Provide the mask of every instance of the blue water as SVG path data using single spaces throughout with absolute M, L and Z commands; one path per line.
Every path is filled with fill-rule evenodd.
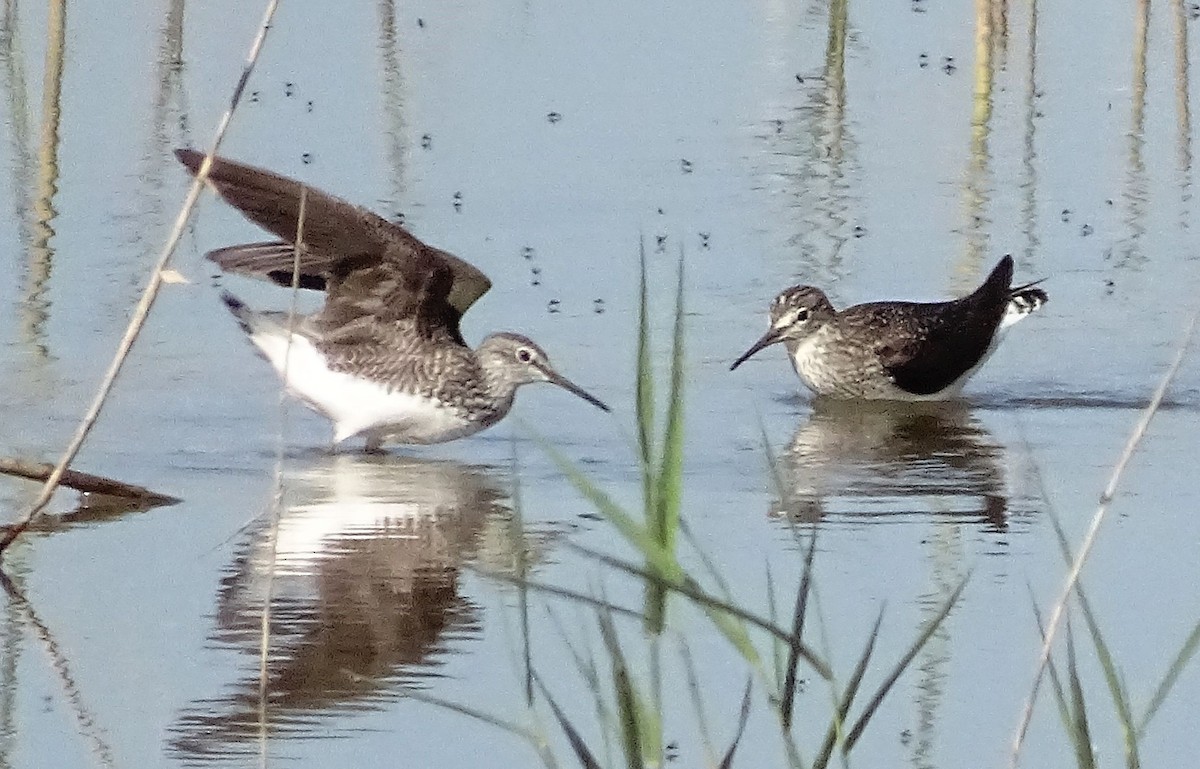
M 412 689 L 524 723 L 517 591 L 500 579 L 527 560 L 536 579 L 639 606 L 641 589 L 580 556 L 573 545 L 632 555 L 538 446 L 540 435 L 624 505 L 641 494 L 632 436 L 639 238 L 646 242 L 657 366 L 665 375 L 676 265 L 683 254 L 687 297 L 687 524 L 740 603 L 766 614 L 768 570 L 785 615 L 815 526 L 818 614 L 809 637 L 845 682 L 878 612 L 886 606 L 870 691 L 943 599 L 969 573 L 963 601 L 895 688 L 850 758 L 856 766 L 1005 766 L 1040 644 L 1033 606 L 1047 612 L 1066 574 L 1051 516 L 1079 543 L 1120 450 L 1198 305 L 1191 17 L 1185 5 L 1038 5 L 635 3 L 579 4 L 478 2 L 282 6 L 222 151 L 285 173 L 404 221 L 416 235 L 482 268 L 495 284 L 462 323 L 469 343 L 506 328 L 533 336 L 565 374 L 616 407 L 611 418 L 550 387 L 523 390 L 512 418 L 470 440 L 378 458 L 327 454 L 328 424 L 294 403 L 281 412 L 276 381 L 217 300 L 218 284 L 258 307 L 286 307 L 286 291 L 214 274 L 203 252 L 263 235 L 207 195 L 172 263 L 191 283 L 166 286 L 77 467 L 182 497 L 181 504 L 140 512 L 87 508 L 65 490 L 53 502 L 63 518 L 30 531 L 3 560 L 15 588 L 0 623 L 0 766 L 395 766 L 528 766 L 537 755 L 514 735 L 405 696 Z M 189 183 L 169 150 L 209 144 L 262 12 L 251 3 L 134 4 L 122 13 L 91 0 L 46 7 L 10 2 L 0 16 L 0 245 L 12 277 L 0 289 L 0 455 L 54 460 L 86 409 Z M 928 416 L 813 407 L 778 348 L 729 373 L 727 365 L 765 330 L 767 302 L 787 284 L 815 283 L 840 305 L 885 298 L 936 300 L 969 291 L 1004 252 L 1017 258 L 1017 280 L 1046 278 L 1049 306 L 1014 329 L 956 406 Z M 1200 367 L 1189 356 L 1119 489 L 1083 578 L 1138 713 L 1200 613 L 1194 450 L 1200 404 Z M 698 612 L 676 607 L 664 649 L 666 740 L 678 744 L 679 766 L 704 762 L 703 740 L 681 670 L 680 644 L 696 659 L 716 750 L 731 737 L 747 667 Z M 592 611 L 538 595 L 530 611 L 537 670 L 597 745 L 595 705 L 558 628 L 578 647 L 600 648 Z M 1145 734 L 1145 765 L 1173 765 L 1200 750 L 1192 716 L 1200 702 L 1200 677 L 1189 667 Z M 1074 618 L 1095 743 L 1108 764 L 1122 753 L 1104 678 Z M 736 766 L 778 766 L 786 761 L 760 680 Z M 1051 698 L 1042 693 L 1023 765 L 1061 765 L 1071 754 Z M 829 718 L 828 690 L 807 670 L 794 740 L 809 760 Z M 16 519 L 37 491 L 26 481 L 0 480 L 0 503 Z M 259 691 L 262 605 L 270 594 L 265 693 Z M 634 663 L 646 662 L 637 623 L 620 625 Z M 280 445 L 283 489 L 277 531 L 269 517 Z M 544 708 L 541 721 L 564 765 L 573 761 Z M 769 472 L 764 440 L 778 460 L 779 485 Z

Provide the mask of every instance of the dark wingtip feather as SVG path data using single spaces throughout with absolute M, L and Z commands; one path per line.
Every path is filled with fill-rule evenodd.
M 242 330 L 249 334 L 251 330 L 249 323 L 250 310 L 242 301 L 227 290 L 222 290 L 220 297 L 222 301 L 237 320 Z
M 179 161 L 188 168 L 191 173 L 195 174 L 199 169 L 204 160 L 205 154 L 196 150 L 189 148 L 178 148 L 174 150 L 174 154 Z

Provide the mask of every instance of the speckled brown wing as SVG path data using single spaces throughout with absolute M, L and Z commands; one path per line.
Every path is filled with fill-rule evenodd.
M 971 294 L 956 301 L 937 303 L 870 303 L 850 308 L 843 313 L 852 323 L 869 327 L 873 333 L 876 354 L 897 387 L 915 395 L 933 395 L 945 389 L 980 362 L 987 352 L 1009 301 L 1013 264 L 1010 257 L 1004 256 L 981 287 Z
M 301 287 L 327 291 L 325 309 L 311 321 L 331 333 L 346 325 L 373 318 L 383 321 L 414 317 L 423 333 L 447 332 L 461 342 L 458 325 L 462 314 L 491 287 L 489 279 L 473 266 L 445 251 L 428 246 L 399 226 L 365 209 L 284 176 L 266 170 L 217 157 L 207 178 L 219 194 L 246 217 L 283 240 L 240 245 L 212 251 L 208 256 L 224 270 L 291 285 L 294 260 L 293 243 L 296 237 L 302 189 L 304 193 L 305 216 L 299 280 Z M 174 154 L 193 174 L 199 171 L 205 154 L 181 148 Z

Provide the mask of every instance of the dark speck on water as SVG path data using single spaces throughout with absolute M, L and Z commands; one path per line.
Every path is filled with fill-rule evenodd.
M 683 173 L 687 174 L 693 172 L 693 166 L 692 162 L 686 159 L 681 159 L 681 169 Z
M 956 71 L 957 67 L 952 56 L 948 56 L 943 59 L 942 70 L 948 75 L 952 74 Z
M 424 18 L 418 17 L 417 20 L 417 24 L 419 28 L 423 28 L 425 27 L 425 23 L 423 19 Z
M 461 191 L 456 191 L 453 196 L 453 206 L 456 213 L 461 213 L 462 207 L 463 196 Z
M 1081 226 L 1080 231 L 1081 236 L 1085 237 L 1089 236 L 1093 233 L 1094 229 L 1090 224 L 1084 224 Z
M 527 260 L 532 260 L 534 256 L 535 252 L 533 248 L 528 246 L 524 246 L 522 250 L 522 257 Z
M 668 239 L 668 235 L 663 234 L 661 235 L 656 235 L 656 252 L 661 253 L 665 251 L 666 245 Z
M 1070 209 L 1064 208 L 1061 213 L 1061 221 L 1065 223 L 1069 221 L 1072 213 Z
M 285 85 L 285 97 L 291 97 L 294 92 L 294 84 L 288 81 Z
M 552 112 L 547 113 L 547 119 L 551 124 L 555 124 L 561 121 L 562 117 L 561 113 L 554 111 L 550 111 Z
M 252 91 L 249 98 L 250 103 L 259 103 L 260 99 L 259 91 Z
M 550 314 L 556 314 L 560 312 L 560 300 L 556 299 L 551 299 L 548 303 L 547 309 Z
M 928 54 L 923 52 L 919 55 L 918 60 L 919 67 L 924 69 L 928 67 Z
M 309 114 L 313 111 L 314 103 L 312 100 L 308 100 L 310 101 L 307 101 L 306 109 Z
M 593 303 L 593 309 L 595 314 L 603 314 L 605 309 L 605 304 L 603 298 L 596 298 Z
M 421 138 L 421 148 L 427 150 L 431 149 L 432 143 L 432 136 L 428 133 L 424 133 Z
M 860 238 L 864 237 L 867 233 L 866 228 L 860 225 L 856 225 L 853 229 L 853 234 L 855 238 Z
M 307 152 L 302 155 L 302 161 L 305 165 L 312 163 L 312 154 Z

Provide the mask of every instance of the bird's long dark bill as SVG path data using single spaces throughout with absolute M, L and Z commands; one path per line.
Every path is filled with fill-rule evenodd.
M 782 340 L 779 332 L 775 329 L 770 329 L 730 366 L 731 371 L 735 369 L 748 359 L 763 349 L 776 343 Z
M 606 412 L 611 411 L 607 405 L 566 378 L 549 368 L 543 368 L 542 371 L 550 382 L 572 393 Z

